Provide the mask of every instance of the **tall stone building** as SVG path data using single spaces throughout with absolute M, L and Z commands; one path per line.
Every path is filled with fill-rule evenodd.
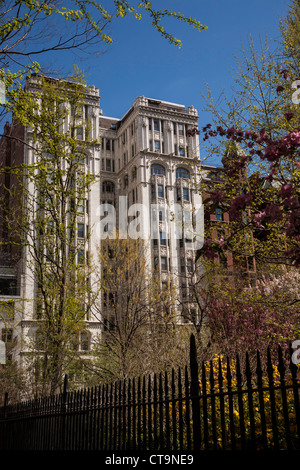
M 192 229 L 198 227 L 192 209 L 200 209 L 201 201 L 199 186 L 201 171 L 198 137 L 196 133 L 190 134 L 188 130 L 198 128 L 197 110 L 192 106 L 186 108 L 182 105 L 142 96 L 136 98 L 127 113 L 120 119 L 105 116 L 99 107 L 100 103 L 99 90 L 93 86 L 86 88 L 83 113 L 91 125 L 89 132 L 95 143 L 86 152 L 86 164 L 90 172 L 100 177 L 89 192 L 82 212 L 78 217 L 78 239 L 88 229 L 91 235 L 82 250 L 94 254 L 101 237 L 109 236 L 111 228 L 106 218 L 111 206 L 115 209 L 115 223 L 120 232 L 128 229 L 128 220 L 137 217 L 139 207 L 144 207 L 148 230 L 147 257 L 150 265 L 159 272 L 162 287 L 169 273 L 176 275 L 193 270 L 195 246 L 192 242 L 192 236 L 171 222 L 169 214 L 175 208 L 183 209 L 183 219 L 191 218 L 186 224 Z M 0 255 L 0 325 L 3 342 L 16 342 L 15 354 L 20 362 L 27 353 L 26 339 L 34 336 L 37 330 L 37 312 L 36 307 L 37 291 L 25 250 L 15 253 L 2 251 Z M 7 123 L 5 133 L 11 137 L 2 137 L 0 145 L 2 167 L 18 162 L 31 163 L 36 160 L 31 128 L 10 127 Z M 91 347 L 94 336 L 101 332 L 101 326 L 91 314 L 85 318 L 87 334 L 78 345 L 85 351 Z M 25 84 L 28 90 L 39 89 L 39 76 L 34 76 Z M 183 296 L 181 281 L 177 275 L 178 297 Z M 4 225 L 1 229 L 2 238 L 10 237 Z M 8 201 L 6 210 L 16 201 Z M 8 182 L 1 179 L 2 189 Z M 83 126 L 80 138 L 85 139 Z M 178 311 L 178 322 L 183 321 Z M 22 141 L 30 144 L 23 146 Z

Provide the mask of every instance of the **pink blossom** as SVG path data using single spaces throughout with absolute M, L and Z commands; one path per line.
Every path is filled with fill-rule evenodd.
M 286 136 L 286 137 L 282 140 L 290 146 L 296 146 L 300 145 L 300 132 L 299 130 L 295 130 Z
M 201 250 L 201 255 L 209 259 L 214 259 L 216 254 L 216 247 L 215 245 L 211 239 L 206 239 L 208 240 L 205 240 L 204 244 Z
M 265 215 L 268 220 L 268 222 L 274 222 L 282 219 L 283 215 L 282 214 L 281 208 L 276 204 L 268 204 L 265 209 Z
M 264 226 L 262 224 L 265 218 L 265 214 L 266 215 L 264 211 L 263 211 L 254 215 L 253 220 L 254 225 L 260 228 L 264 228 Z
M 267 160 L 272 162 L 277 160 L 280 156 L 278 151 L 278 147 L 276 145 L 272 144 L 272 145 L 267 146 L 265 151 L 265 155 L 264 155 Z
M 290 184 L 286 184 L 282 186 L 280 191 L 280 195 L 282 198 L 286 198 L 290 197 L 294 190 L 294 187 Z
M 225 243 L 225 241 L 224 236 L 221 236 L 217 243 L 219 243 L 217 244 L 221 247 L 224 247 Z
M 274 175 L 272 173 L 271 171 L 271 173 L 264 177 L 266 181 L 272 182 L 274 178 Z
M 280 73 L 284 75 L 283 76 L 285 80 L 289 80 L 290 76 L 289 77 L 288 71 L 287 69 L 283 69 Z
M 287 197 L 284 202 L 284 205 L 286 209 L 290 210 L 295 211 L 295 209 L 299 208 L 299 200 L 297 196 L 287 196 Z
M 211 199 L 213 203 L 214 204 L 218 204 L 224 200 L 225 199 L 225 195 L 224 192 L 217 190 L 211 194 Z
M 218 125 L 217 130 L 221 136 L 225 135 L 226 133 L 226 132 L 220 125 L 219 127 Z
M 229 210 L 230 215 L 234 217 L 239 214 L 238 213 L 238 212 L 244 209 L 251 201 L 253 197 L 251 194 L 241 195 L 240 195 L 232 199 Z

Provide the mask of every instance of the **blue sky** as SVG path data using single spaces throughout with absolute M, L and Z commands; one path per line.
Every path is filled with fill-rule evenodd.
M 216 99 L 223 89 L 229 93 L 232 82 L 232 68 L 235 63 L 234 54 L 238 55 L 242 42 L 246 44 L 250 34 L 255 41 L 267 36 L 271 42 L 279 38 L 278 21 L 288 10 L 288 0 L 225 0 L 153 0 L 153 6 L 161 10 L 168 8 L 196 18 L 202 23 L 208 26 L 208 30 L 200 32 L 174 19 L 165 22 L 166 28 L 183 42 L 181 50 L 171 45 L 152 28 L 149 20 L 138 21 L 129 16 L 112 23 L 108 32 L 114 39 L 113 45 L 105 47 L 105 53 L 97 56 L 89 55 L 83 60 L 71 52 L 64 52 L 38 57 L 39 61 L 50 69 L 57 70 L 64 75 L 72 71 L 74 62 L 86 72 L 88 84 L 93 84 L 100 89 L 101 107 L 105 115 L 121 118 L 133 103 L 135 97 L 142 95 L 186 105 L 194 105 L 198 110 L 200 127 L 210 122 L 210 116 L 202 111 L 204 104 L 199 92 L 205 92 L 205 81 L 209 85 Z M 105 6 L 111 5 L 111 0 L 103 0 Z

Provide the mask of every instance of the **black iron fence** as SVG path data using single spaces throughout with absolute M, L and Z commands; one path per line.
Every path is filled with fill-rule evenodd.
M 0 450 L 138 450 L 183 451 L 188 450 L 247 449 L 258 450 L 262 449 L 287 450 L 300 449 L 299 377 L 297 365 L 284 359 L 282 350 L 278 348 L 278 360 L 275 365 L 269 351 L 263 362 L 258 352 L 254 369 L 247 353 L 242 365 L 239 356 L 234 360 L 220 358 L 198 365 L 196 355 L 195 340 L 192 334 L 191 342 L 190 367 L 150 376 L 69 392 L 66 375 L 63 393 L 57 395 L 21 403 L 9 405 L 6 396 L 6 405 L 0 409 Z

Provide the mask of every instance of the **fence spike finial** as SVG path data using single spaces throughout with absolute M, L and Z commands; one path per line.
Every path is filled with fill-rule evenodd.
M 68 391 L 69 388 L 68 383 L 68 374 L 65 374 L 64 379 L 63 391 L 64 395 L 65 396 Z

